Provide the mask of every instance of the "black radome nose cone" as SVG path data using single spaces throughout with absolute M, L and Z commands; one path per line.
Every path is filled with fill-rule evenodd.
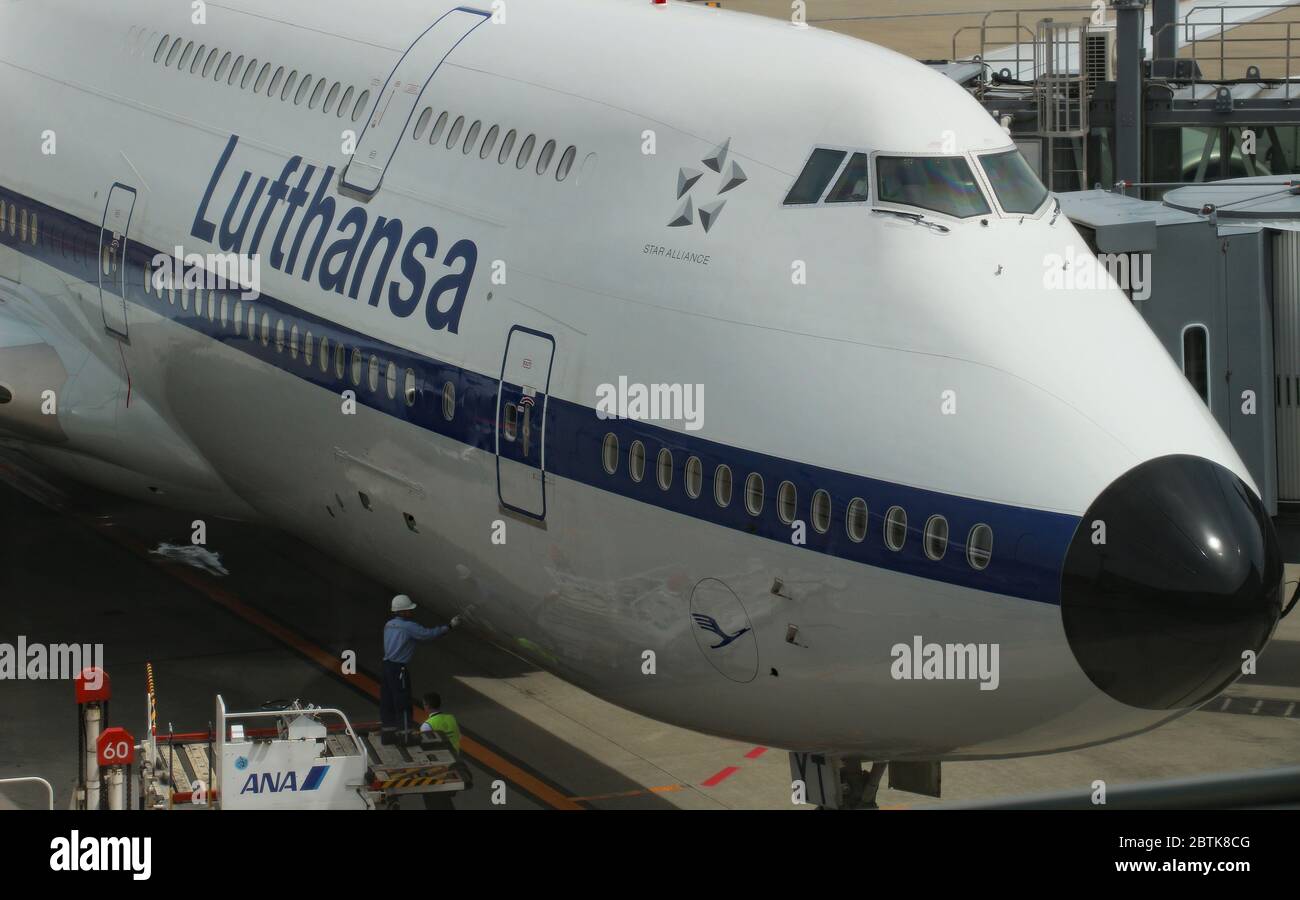
M 1280 615 L 1282 564 L 1273 525 L 1259 499 L 1241 479 L 1220 465 L 1196 456 L 1175 455 L 1149 460 L 1121 476 L 1098 496 L 1083 518 L 1067 553 L 1063 574 L 1061 602 L 1065 634 L 1078 663 L 1096 686 L 1118 701 L 1138 708 L 1164 710 L 1198 705 L 1221 691 L 1242 672 L 1243 652 L 1262 650 Z

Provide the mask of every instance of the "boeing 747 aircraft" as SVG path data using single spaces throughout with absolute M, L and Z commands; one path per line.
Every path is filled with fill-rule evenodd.
M 1048 288 L 1044 260 L 1090 260 L 1088 248 L 998 125 L 958 86 L 901 55 L 831 32 L 695 6 L 636 0 L 524 0 L 459 6 L 445 0 L 226 0 L 204 4 L 158 0 L 0 0 L 0 428 L 6 445 L 87 484 L 206 515 L 258 521 L 293 533 L 553 673 L 624 708 L 699 731 L 832 758 L 929 762 L 1051 753 L 1131 736 L 1181 715 L 1226 687 L 1269 638 L 1279 616 L 1281 568 L 1274 532 L 1246 468 L 1199 398 L 1120 291 Z

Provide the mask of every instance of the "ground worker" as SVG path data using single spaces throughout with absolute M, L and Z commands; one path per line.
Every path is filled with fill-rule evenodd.
M 395 743 L 399 732 L 404 734 L 410 730 L 411 690 L 408 665 L 413 656 L 415 641 L 427 641 L 442 636 L 460 624 L 459 616 L 453 617 L 447 626 L 423 627 L 412 619 L 416 604 L 405 594 L 394 596 L 391 603 L 392 618 L 385 624 L 380 702 L 381 710 L 381 741 L 385 744 Z
M 441 708 L 442 702 L 440 694 L 433 691 L 424 695 L 423 700 L 424 706 L 429 712 L 427 719 L 420 727 L 420 732 L 437 732 L 443 734 L 455 753 L 459 756 L 461 735 L 457 719 L 452 713 L 443 712 Z
M 451 746 L 458 760 L 460 753 L 461 733 L 456 717 L 450 713 L 442 711 L 442 699 L 439 693 L 431 692 L 424 695 L 423 703 L 429 714 L 426 720 L 419 728 L 422 733 L 436 732 L 442 735 Z M 451 792 L 431 792 L 423 794 L 425 809 L 438 809 L 446 810 L 454 809 Z

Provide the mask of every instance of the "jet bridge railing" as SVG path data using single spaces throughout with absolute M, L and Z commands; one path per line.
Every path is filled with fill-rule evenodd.
M 1156 30 L 1154 45 L 1160 46 L 1160 35 L 1171 29 L 1178 33 L 1190 55 L 1177 58 L 1194 60 L 1202 74 L 1194 78 L 1174 80 L 1200 83 L 1225 83 L 1241 81 L 1281 81 L 1284 85 L 1284 100 L 1300 95 L 1300 84 L 1293 79 L 1300 77 L 1300 19 L 1274 21 L 1228 22 L 1226 7 L 1198 6 L 1190 10 L 1181 22 L 1167 23 Z M 1295 4 L 1259 4 L 1244 6 L 1233 6 L 1233 10 L 1300 11 Z M 1161 61 L 1176 67 L 1176 62 L 1153 54 L 1153 68 L 1158 69 Z M 1242 75 L 1228 75 L 1231 65 L 1248 67 Z M 1271 64 L 1274 72 L 1266 74 L 1262 64 Z M 1197 14 L 1204 14 L 1207 18 L 1194 21 Z
M 1057 14 L 1073 12 L 1093 13 L 1095 8 L 1089 6 L 1062 6 L 1012 9 L 1006 8 L 985 11 L 979 25 L 968 25 L 957 29 L 952 38 L 952 59 L 957 60 L 965 58 L 961 53 L 963 42 L 973 33 L 978 35 L 975 49 L 970 58 L 986 61 L 991 50 L 1010 49 L 1013 55 L 1000 60 L 1004 68 L 1010 71 L 1013 78 L 1020 79 L 1027 68 L 1031 77 L 1025 81 L 1031 81 L 1038 68 L 1042 51 L 1038 30 L 1043 13 Z M 987 82 L 981 82 L 976 94 L 981 100 Z M 1006 17 L 1007 22 L 995 17 Z

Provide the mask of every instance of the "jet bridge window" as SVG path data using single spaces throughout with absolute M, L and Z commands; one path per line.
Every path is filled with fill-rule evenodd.
M 1018 149 L 981 156 L 980 162 L 999 202 L 1006 213 L 1029 214 L 1036 212 L 1047 198 L 1048 192 Z
M 959 218 L 990 214 L 991 210 L 966 159 L 959 157 L 914 157 L 880 156 L 876 160 L 879 200 L 933 211 Z
M 1208 332 L 1205 326 L 1200 324 L 1187 326 L 1183 332 L 1183 366 L 1184 374 L 1205 403 L 1209 404 L 1208 341 Z
M 784 205 L 804 205 L 817 203 L 839 168 L 848 151 L 815 148 L 804 168 L 784 200 Z

